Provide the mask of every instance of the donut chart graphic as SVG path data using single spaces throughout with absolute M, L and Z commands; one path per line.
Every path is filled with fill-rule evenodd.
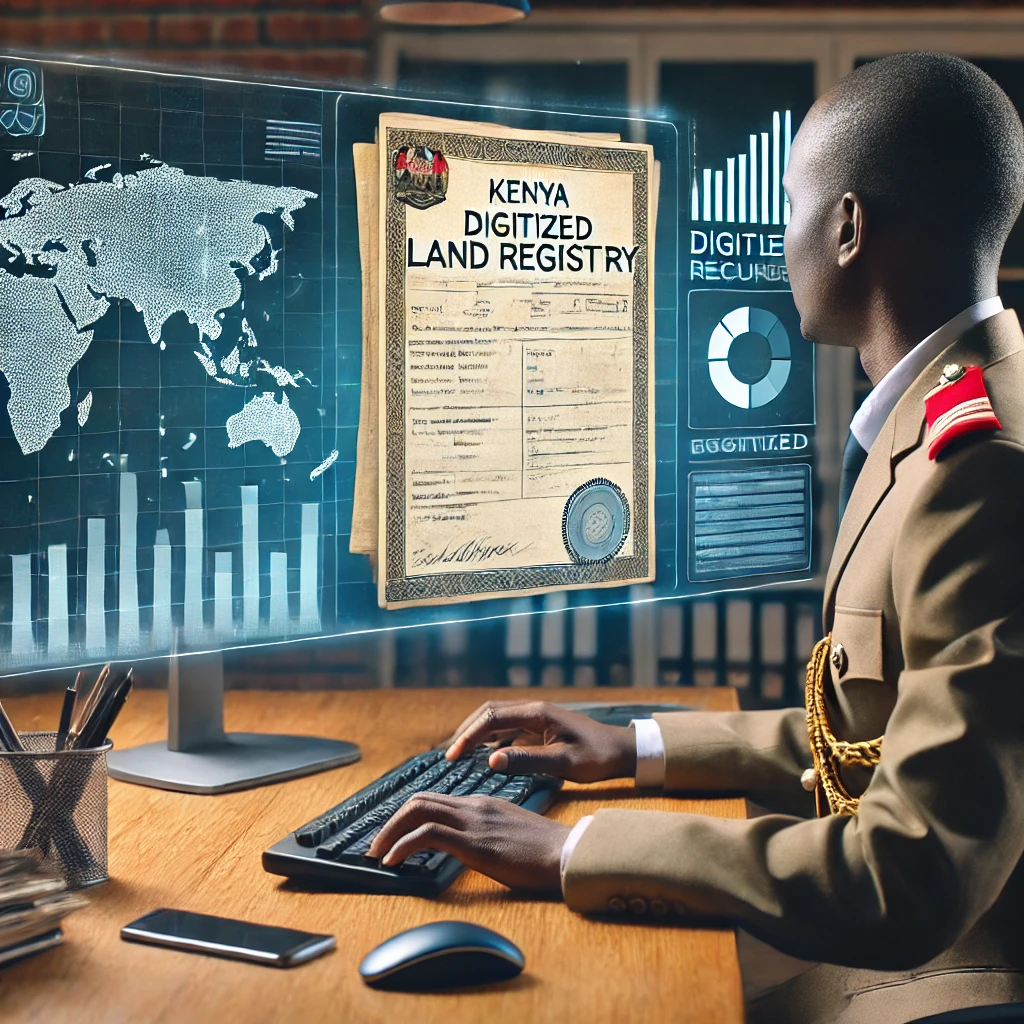
M 714 387 L 723 398 L 732 405 L 742 409 L 753 409 L 768 405 L 781 393 L 789 378 L 791 366 L 791 350 L 789 336 L 783 324 L 775 314 L 757 307 L 744 306 L 733 309 L 718 322 L 711 333 L 708 350 L 709 373 Z M 751 381 L 741 380 L 730 365 L 730 353 L 736 340 L 744 336 L 762 344 L 766 342 L 770 360 L 766 360 L 767 368 L 758 379 Z

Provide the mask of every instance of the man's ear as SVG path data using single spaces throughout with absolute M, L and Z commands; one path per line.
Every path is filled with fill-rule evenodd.
M 838 239 L 838 266 L 843 269 L 850 266 L 862 251 L 864 243 L 865 221 L 865 213 L 863 203 L 856 193 L 849 192 L 843 195 L 840 205 L 840 223 Z

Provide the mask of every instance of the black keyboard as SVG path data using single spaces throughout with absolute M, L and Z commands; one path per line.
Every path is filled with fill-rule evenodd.
M 543 814 L 553 802 L 562 782 L 546 776 L 506 775 L 492 770 L 487 763 L 491 748 L 481 747 L 454 762 L 445 761 L 443 748 L 416 755 L 334 807 L 309 822 L 263 853 L 263 866 L 266 871 L 351 891 L 398 894 L 434 895 L 448 887 L 464 867 L 457 859 L 443 852 L 427 850 L 414 854 L 394 868 L 383 867 L 378 859 L 366 856 L 373 838 L 398 809 L 415 793 L 430 792 L 454 795 L 489 795 Z

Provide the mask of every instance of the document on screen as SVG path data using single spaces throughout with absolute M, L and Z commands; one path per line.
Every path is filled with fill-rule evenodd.
M 387 113 L 379 123 L 378 408 L 379 482 L 378 583 L 381 606 L 391 608 L 586 587 L 616 586 L 653 579 L 653 200 L 655 169 L 649 145 Z

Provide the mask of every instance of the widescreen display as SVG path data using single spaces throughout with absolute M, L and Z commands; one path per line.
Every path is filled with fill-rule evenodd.
M 788 211 L 780 183 L 795 125 L 784 108 L 728 139 L 710 123 L 631 118 L 588 111 L 556 113 L 398 95 L 134 70 L 100 64 L 0 57 L 0 668 L 2 672 L 217 649 L 526 612 L 530 592 L 385 610 L 378 603 L 378 559 L 353 542 L 358 455 L 367 450 L 367 252 L 361 245 L 354 146 L 375 143 L 381 115 L 417 115 L 651 147 L 653 170 L 643 178 L 656 207 L 650 240 L 652 297 L 649 421 L 630 420 L 650 451 L 650 581 L 642 587 L 576 588 L 566 596 L 567 607 L 666 598 L 807 578 L 813 570 L 814 359 L 800 332 L 785 276 L 781 245 Z M 583 565 L 633 549 L 622 487 L 588 480 L 582 500 L 572 473 L 551 482 L 551 507 L 565 511 L 572 562 Z M 632 324 L 633 300 L 588 299 L 582 292 L 564 302 L 565 322 Z M 463 319 L 480 346 L 500 280 Z M 556 263 L 524 317 L 545 315 L 560 288 Z M 576 391 L 572 438 L 586 438 L 587 423 L 615 423 L 588 410 Z M 414 148 L 407 158 L 440 183 L 448 161 Z M 581 220 L 552 220 L 565 246 L 586 244 Z M 559 194 L 553 176 L 541 189 L 524 176 L 534 206 Z M 477 210 L 494 224 L 487 202 L 509 206 L 506 183 Z M 631 259 L 606 268 L 633 270 L 633 243 L 612 239 Z M 445 515 L 458 515 L 459 499 L 445 496 Z M 621 528 L 625 547 L 603 536 Z M 544 408 L 560 404 L 549 387 Z

